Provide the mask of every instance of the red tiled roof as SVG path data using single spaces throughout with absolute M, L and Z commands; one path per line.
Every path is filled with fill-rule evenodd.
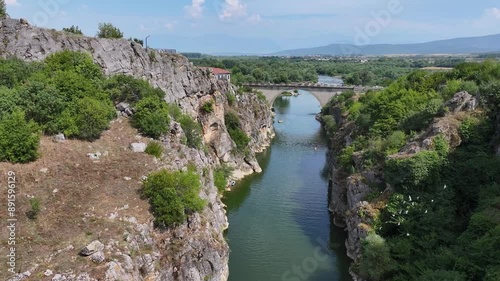
M 225 74 L 231 74 L 231 72 L 227 70 L 219 68 L 211 68 L 211 70 L 214 75 Z

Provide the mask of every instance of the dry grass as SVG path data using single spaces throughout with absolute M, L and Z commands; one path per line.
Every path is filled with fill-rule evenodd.
M 41 265 L 30 280 L 51 280 L 42 276 L 45 270 L 50 269 L 57 273 L 86 271 L 97 277 L 102 275 L 104 269 L 94 266 L 88 260 L 78 256 L 78 251 L 90 241 L 98 239 L 105 243 L 110 239 L 121 241 L 128 223 L 107 219 L 111 213 L 118 212 L 120 217 L 135 216 L 139 223 L 146 223 L 151 219 L 148 202 L 140 199 L 139 193 L 141 177 L 158 168 L 152 157 L 145 154 L 136 154 L 128 149 L 129 144 L 136 141 L 137 130 L 131 128 L 127 119 L 119 119 L 111 124 L 110 130 L 105 132 L 100 140 L 92 143 L 73 140 L 68 140 L 63 143 L 55 143 L 48 137 L 43 137 L 40 146 L 41 156 L 38 161 L 23 165 L 14 165 L 0 162 L 0 181 L 2 201 L 6 201 L 7 171 L 16 172 L 18 229 L 17 236 L 17 270 L 23 272 L 31 268 L 36 263 Z M 2 255 L 1 262 L 0 279 L 6 279 L 7 270 L 4 262 L 8 235 L 6 228 L 2 227 L 0 231 L 0 247 Z M 41 210 L 36 221 L 29 220 L 25 214 L 30 208 L 29 199 L 32 195 L 41 200 Z M 95 162 L 88 157 L 86 153 L 107 152 L 108 155 Z M 5 224 L 7 210 L 2 203 L 0 215 Z M 73 244 L 74 249 L 63 251 L 49 260 L 48 256 L 68 247 Z M 129 205 L 129 209 L 121 210 L 125 205 Z M 40 171 L 48 168 L 46 174 Z M 133 178 L 129 182 L 124 177 Z

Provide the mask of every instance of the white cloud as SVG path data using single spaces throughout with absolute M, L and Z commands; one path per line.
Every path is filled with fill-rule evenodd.
M 480 18 L 470 21 L 466 21 L 466 24 L 473 26 L 474 28 L 489 29 L 495 31 L 493 32 L 498 32 L 498 25 L 500 22 L 500 8 L 493 7 L 491 8 L 485 9 L 483 13 Z
M 16 1 L 18 0 L 5 0 L 6 5 L 13 6 L 20 6 L 20 4 Z
M 190 16 L 194 18 L 198 18 L 202 16 L 203 14 L 203 6 L 205 2 L 205 0 L 192 0 L 192 4 L 189 6 L 185 6 L 184 8 L 188 14 Z
M 220 12 L 219 17 L 223 21 L 241 17 L 245 17 L 247 14 L 247 5 L 242 3 L 238 0 L 225 0 L 222 11 Z
M 260 22 L 262 21 L 260 20 L 262 20 L 260 15 L 258 14 L 253 14 L 253 15 L 247 18 L 247 21 L 251 23 L 256 24 Z

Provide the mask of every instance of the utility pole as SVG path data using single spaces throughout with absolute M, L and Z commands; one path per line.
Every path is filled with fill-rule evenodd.
M 145 39 L 146 52 L 148 49 L 148 39 L 150 36 L 149 34 Z

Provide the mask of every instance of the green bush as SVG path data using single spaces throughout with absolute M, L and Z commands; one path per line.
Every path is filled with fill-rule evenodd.
M 224 192 L 227 185 L 227 181 L 232 171 L 228 166 L 222 166 L 217 168 L 214 172 L 214 183 L 217 188 L 218 188 L 219 192 L 223 193 Z
M 385 155 L 390 155 L 395 153 L 399 151 L 406 143 L 407 137 L 405 133 L 401 131 L 395 131 L 390 135 L 388 136 L 383 145 L 383 148 Z
M 26 113 L 26 117 L 28 120 L 32 119 L 40 125 L 45 134 L 56 134 L 61 132 L 64 130 L 59 125 L 60 121 L 59 119 L 62 113 L 68 106 L 64 96 L 52 86 L 41 82 L 30 82 L 20 89 L 19 97 L 20 99 L 20 104 L 24 109 Z
M 182 114 L 177 121 L 180 123 L 183 130 L 186 136 L 186 145 L 192 148 L 197 148 L 197 149 L 201 148 L 202 144 L 202 136 L 203 134 L 201 125 L 191 117 L 188 115 Z
M 123 38 L 123 34 L 118 28 L 114 26 L 110 23 L 99 23 L 98 28 L 98 32 L 96 36 L 100 38 L 111 38 L 118 39 Z
M 153 97 L 148 97 L 143 99 L 138 102 L 135 108 L 136 112 L 133 116 L 133 125 L 143 134 L 149 137 L 157 139 L 162 135 L 168 132 L 170 125 L 170 118 L 167 103 L 157 98 Z
M 214 109 L 214 103 L 211 99 L 210 101 L 208 101 L 202 105 L 201 110 L 202 112 L 207 113 L 212 113 Z
M 346 171 L 351 167 L 354 165 L 353 158 L 352 158 L 355 151 L 355 147 L 353 146 L 349 146 L 343 149 L 341 154 L 339 157 L 339 163 L 342 168 Z
M 99 65 L 94 63 L 93 59 L 90 55 L 86 53 L 66 50 L 49 55 L 44 61 L 44 71 L 47 76 L 50 77 L 59 72 L 74 72 L 90 80 L 101 80 L 103 77 L 103 72 Z
M 38 150 L 40 138 L 39 129 L 35 122 L 31 121 L 27 122 L 25 118 L 25 113 L 19 109 L 15 109 L 13 113 L 4 115 L 0 120 L 0 161 L 3 162 L 7 161 L 14 163 L 25 163 L 36 160 L 38 156 Z
M 387 161 L 384 170 L 384 174 L 386 181 L 399 187 L 419 187 L 424 188 L 427 183 L 438 182 L 439 176 L 439 170 L 444 161 L 437 151 L 423 151 L 409 158 L 393 159 Z
M 31 199 L 30 200 L 30 206 L 31 208 L 26 214 L 29 219 L 33 220 L 37 219 L 37 217 L 41 209 L 40 204 L 40 200 L 37 198 L 33 198 Z
M 67 28 L 65 28 L 61 29 L 65 32 L 66 32 L 78 35 L 83 35 L 83 33 L 79 27 L 77 26 L 72 25 L 71 27 Z
M 362 242 L 362 257 L 361 262 L 359 266 L 359 273 L 366 278 L 377 281 L 379 280 L 383 280 L 384 275 L 391 271 L 395 266 L 394 261 L 391 259 L 390 250 L 384 239 L 380 236 L 374 233 L 370 233 Z
M 160 158 L 163 152 L 163 146 L 161 143 L 154 141 L 150 142 L 149 142 L 146 148 L 145 153 L 146 153 L 153 156 L 157 158 Z
M 248 145 L 251 139 L 241 128 L 240 120 L 237 114 L 233 111 L 229 111 L 229 112 L 225 114 L 225 124 L 227 128 L 229 134 L 232 140 L 235 142 L 237 151 L 242 153 Z
M 331 115 L 323 115 L 322 118 L 326 132 L 330 135 L 333 135 L 337 130 L 337 125 L 335 120 L 333 116 Z
M 12 88 L 25 82 L 41 65 L 40 63 L 29 63 L 21 60 L 17 58 L 10 58 L 8 59 L 0 59 L 0 85 L 10 88 Z
M 3 115 L 7 114 L 12 113 L 15 108 L 20 106 L 21 102 L 20 96 L 16 90 L 10 89 L 3 86 L 0 86 L 0 119 Z
M 109 123 L 115 115 L 114 109 L 110 102 L 105 102 L 86 97 L 76 102 L 75 117 L 75 124 L 78 129 L 78 138 L 91 141 L 98 139 L 103 131 L 109 127 Z
M 103 84 L 103 89 L 108 95 L 115 104 L 122 102 L 132 103 L 132 105 L 136 103 L 140 100 L 144 98 L 151 97 L 155 97 L 159 99 L 164 99 L 165 93 L 161 89 L 152 87 L 147 81 L 140 79 L 135 78 L 129 75 L 119 74 L 106 80 Z
M 232 106 L 235 104 L 236 100 L 236 96 L 228 91 L 227 93 L 226 91 L 226 97 L 228 101 L 228 103 L 231 107 Z
M 195 171 L 179 172 L 172 172 L 165 170 L 150 174 L 144 184 L 143 193 L 149 200 L 155 220 L 156 225 L 162 228 L 173 226 L 184 223 L 189 214 L 200 211 L 204 208 L 205 202 L 200 198 L 199 193 L 201 189 L 201 185 L 199 176 Z

